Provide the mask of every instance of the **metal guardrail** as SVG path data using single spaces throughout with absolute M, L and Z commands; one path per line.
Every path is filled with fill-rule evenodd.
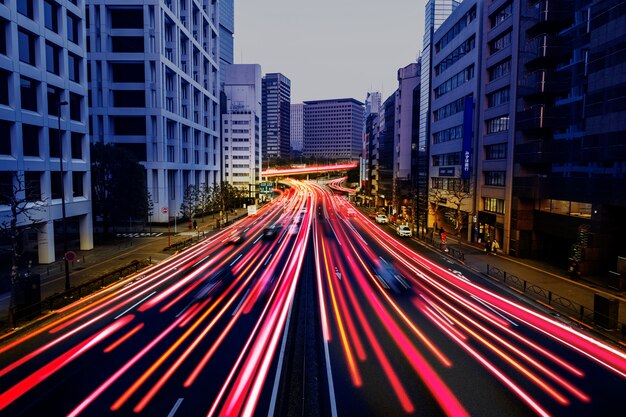
M 499 268 L 487 264 L 487 276 L 502 282 L 509 287 L 531 297 L 530 298 L 547 305 L 557 311 L 591 327 L 608 337 L 617 341 L 624 341 L 626 338 L 626 323 L 621 322 L 614 317 L 580 304 L 564 296 L 557 294 L 552 291 L 522 279 Z

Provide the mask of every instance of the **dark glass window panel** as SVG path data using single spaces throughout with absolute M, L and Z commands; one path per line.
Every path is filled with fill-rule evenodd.
M 49 152 L 51 158 L 60 158 L 61 153 L 60 149 L 59 136 L 59 130 L 57 129 L 50 128 L 48 138 L 49 136 Z
M 59 75 L 60 71 L 59 58 L 60 52 L 60 48 L 57 46 L 46 41 L 46 71 Z
M 112 75 L 112 81 L 115 82 L 136 83 L 140 83 L 145 81 L 144 67 L 144 63 L 111 63 Z
M 70 98 L 69 102 L 70 108 L 70 120 L 82 121 L 82 97 L 79 95 L 74 93 L 70 93 Z
M 114 36 L 116 37 L 112 37 L 112 52 L 131 53 L 140 53 L 144 52 L 144 37 L 118 36 Z
M 10 196 L 13 194 L 13 172 L 5 171 L 0 171 L 0 204 L 8 204 Z
M 51 187 L 51 199 L 61 199 L 62 195 L 62 179 L 60 171 L 50 171 Z
M 20 80 L 21 105 L 22 109 L 30 110 L 35 112 L 38 110 L 37 95 L 37 82 L 31 79 L 25 77 L 21 77 Z
M 79 83 L 80 81 L 80 72 L 81 58 L 71 53 L 68 53 L 68 78 L 72 81 Z
M 35 42 L 35 37 L 32 33 L 22 30 L 18 30 L 18 37 L 19 55 L 20 61 L 27 63 L 34 66 L 36 65 Z
M 47 86 L 48 115 L 57 116 L 59 115 L 58 103 L 61 96 L 61 90 L 51 86 Z
M 68 40 L 72 41 L 73 43 L 78 44 L 79 32 L 79 26 L 80 22 L 78 18 L 68 12 L 67 17 L 67 36 Z
M 6 20 L 1 18 L 0 19 L 0 54 L 6 55 L 7 53 L 7 29 L 9 26 Z
M 0 120 L 0 155 L 12 155 L 11 148 L 11 131 L 12 123 L 4 120 Z
M 44 1 L 44 21 L 45 27 L 53 31 L 58 33 L 58 5 L 51 1 Z
M 33 0 L 17 0 L 17 11 L 21 14 L 28 17 L 28 18 L 33 19 L 34 14 L 33 13 L 34 8 L 33 7 Z
M 114 29 L 125 29 L 130 28 L 143 29 L 143 8 L 129 8 L 110 8 L 109 11 L 111 19 L 111 27 Z
M 39 135 L 40 128 L 36 126 L 24 124 L 23 123 L 22 128 L 23 150 L 24 156 L 31 156 L 38 157 L 40 156 Z
M 84 135 L 76 132 L 71 132 L 71 159 L 83 159 L 83 141 Z
M 113 90 L 113 97 L 114 107 L 145 107 L 146 102 L 145 99 L 145 90 Z
M 73 188 L 73 196 L 75 197 L 79 197 L 84 196 L 83 182 L 84 174 L 83 172 L 72 172 Z
M 10 72 L 0 69 L 0 104 L 9 105 L 9 86 Z
M 31 171 L 26 171 L 24 174 L 24 181 L 26 192 L 26 201 L 41 201 L 42 197 L 41 192 L 41 172 Z
M 146 135 L 146 122 L 144 117 L 140 116 L 115 116 L 112 117 L 114 128 L 114 134 L 117 135 L 131 135 L 129 136 Z

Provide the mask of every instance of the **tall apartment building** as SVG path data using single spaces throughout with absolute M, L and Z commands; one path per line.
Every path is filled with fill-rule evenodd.
M 151 194 L 155 208 L 155 221 L 167 221 L 169 215 L 178 215 L 185 190 L 191 185 L 212 184 L 220 182 L 219 105 L 219 13 L 217 0 L 205 1 L 191 0 L 151 2 L 132 0 L 121 2 L 114 0 L 87 0 L 88 26 L 87 36 L 90 82 L 92 140 L 96 142 L 113 143 L 132 152 L 145 167 L 148 190 Z M 162 208 L 168 208 L 168 214 L 164 214 Z
M 382 101 L 382 97 L 380 92 L 368 92 L 366 96 L 365 103 L 365 117 L 372 113 L 378 113 L 381 106 Z
M 458 6 L 440 27 L 434 32 L 432 40 L 431 95 L 431 113 L 429 135 L 430 156 L 429 165 L 430 188 L 429 195 L 431 225 L 437 223 L 439 227 L 446 225 L 469 239 L 474 228 L 472 224 L 475 208 L 476 166 L 478 143 L 478 131 L 475 127 L 478 121 L 478 113 L 475 108 L 482 102 L 478 99 L 481 83 L 480 56 L 482 9 L 484 2 L 476 0 L 466 0 Z M 492 104 L 500 104 L 505 102 L 504 97 L 493 98 Z
M 81 250 L 93 249 L 89 144 L 87 116 L 87 75 L 83 1 L 0 1 L 0 186 L 3 194 L 11 194 L 16 187 L 22 190 L 17 195 L 18 200 L 35 202 L 42 209 L 30 212 L 35 221 L 19 215 L 18 227 L 33 225 L 37 232 L 27 237 L 26 245 L 37 246 L 39 263 L 50 263 L 64 255 L 55 245 L 62 230 L 62 195 L 65 200 L 68 235 L 66 239 L 73 240 L 78 230 Z M 0 221 L 7 220 L 11 215 L 7 201 L 0 196 Z
M 381 92 L 368 92 L 364 104 L 365 108 L 361 156 L 360 161 L 360 181 L 363 192 L 369 196 L 371 193 L 371 180 L 370 176 L 371 172 L 370 148 L 371 142 L 371 125 L 372 121 L 369 118 L 370 114 L 377 114 L 381 105 Z
M 396 104 L 398 100 L 398 92 L 396 89 L 385 101 L 379 109 L 378 124 L 374 138 L 375 144 L 373 158 L 373 168 L 377 182 L 375 206 L 382 208 L 391 214 L 395 214 L 393 205 L 394 187 L 394 168 L 396 113 Z
M 291 150 L 294 155 L 301 155 L 303 150 L 304 138 L 304 103 L 298 103 L 296 104 L 291 104 L 290 113 L 290 133 L 291 137 L 290 142 Z
M 416 62 L 399 69 L 397 74 L 398 86 L 395 115 L 396 121 L 394 146 L 393 177 L 394 184 L 393 201 L 394 208 L 404 216 L 412 225 L 417 218 L 415 211 L 416 207 L 414 203 L 417 190 L 417 173 L 416 169 L 417 147 L 419 136 L 419 102 L 421 86 L 421 63 Z
M 291 95 L 290 80 L 282 74 L 278 73 L 267 73 L 262 80 L 262 109 L 263 114 L 262 123 L 262 138 L 263 160 L 269 160 L 279 158 L 288 158 L 290 154 L 290 101 Z
M 555 1 L 524 1 L 512 4 L 514 17 L 519 9 L 519 62 L 515 67 L 518 72 L 515 123 L 508 126 L 514 130 L 512 207 L 511 212 L 510 252 L 519 256 L 541 257 L 564 266 L 570 257 L 578 263 L 582 275 L 605 275 L 616 266 L 617 256 L 626 254 L 626 244 L 623 237 L 626 232 L 626 90 L 626 3 L 617 0 Z M 499 17 L 497 8 L 490 16 L 496 31 Z
M 257 64 L 233 64 L 221 68 L 225 75 L 224 93 L 227 99 L 225 107 L 226 111 L 222 116 L 223 159 L 222 166 L 225 181 L 237 188 L 246 191 L 249 197 L 255 197 L 261 177 L 261 138 L 260 140 L 262 106 L 261 101 L 261 67 Z
M 417 168 L 419 177 L 427 180 L 429 171 L 428 155 L 429 151 L 431 100 L 431 77 L 432 37 L 434 33 L 453 11 L 461 2 L 454 0 L 429 0 L 425 7 L 425 19 L 423 41 L 422 49 L 420 53 L 419 59 L 421 63 L 421 78 L 422 78 L 420 95 L 419 136 L 418 147 L 419 151 L 418 164 Z M 429 209 L 428 206 L 428 188 L 423 186 L 418 188 L 418 204 L 417 211 L 420 213 L 427 213 Z M 428 218 L 428 222 L 432 225 L 432 219 Z M 429 181 L 421 181 L 421 185 Z
M 362 152 L 363 104 L 357 100 L 352 98 L 336 99 L 310 101 L 304 101 L 304 141 L 303 156 L 313 158 L 318 158 L 322 161 L 333 160 L 351 160 L 358 159 Z

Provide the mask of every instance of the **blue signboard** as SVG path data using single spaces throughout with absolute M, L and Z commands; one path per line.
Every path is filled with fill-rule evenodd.
M 465 97 L 464 106 L 463 131 L 462 163 L 461 177 L 466 180 L 470 178 L 472 161 L 471 158 L 471 143 L 473 127 L 472 125 L 473 115 L 473 99 L 471 95 Z

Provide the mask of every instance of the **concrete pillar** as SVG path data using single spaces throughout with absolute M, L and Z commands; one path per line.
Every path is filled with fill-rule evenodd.
M 79 216 L 79 222 L 80 244 L 80 250 L 92 250 L 94 246 L 93 243 L 93 236 L 92 213 L 91 212 Z
M 54 225 L 53 221 L 48 221 L 37 225 L 38 242 L 38 260 L 40 264 L 48 264 L 55 261 L 55 253 L 54 230 Z

